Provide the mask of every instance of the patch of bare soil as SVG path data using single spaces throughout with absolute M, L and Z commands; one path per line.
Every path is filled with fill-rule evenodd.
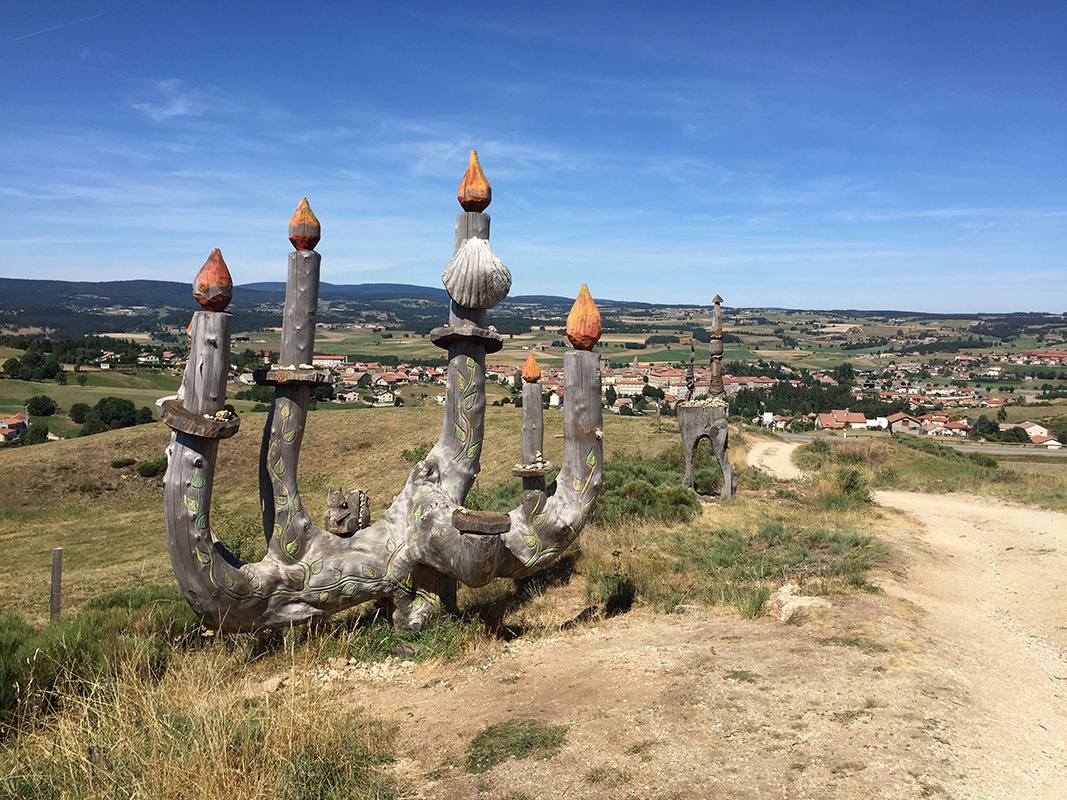
M 1063 515 L 966 497 L 879 493 L 871 525 L 897 549 L 894 572 L 881 577 L 882 594 L 824 597 L 825 606 L 804 608 L 786 623 L 774 615 L 743 621 L 731 610 L 693 608 L 668 617 L 641 610 L 537 640 L 519 639 L 491 655 L 461 666 L 397 661 L 373 667 L 343 665 L 305 678 L 343 702 L 358 704 L 400 726 L 397 776 L 410 798 L 894 798 L 1067 798 L 1067 602 L 1067 519 Z M 525 716 L 568 727 L 563 749 L 549 760 L 510 760 L 479 776 L 465 773 L 464 752 L 473 737 L 490 724 Z
M 758 467 L 783 480 L 795 480 L 802 477 L 802 472 L 792 463 L 792 454 L 798 445 L 783 441 L 764 441 L 755 441 L 749 449 L 747 456 L 748 463 L 752 466 Z

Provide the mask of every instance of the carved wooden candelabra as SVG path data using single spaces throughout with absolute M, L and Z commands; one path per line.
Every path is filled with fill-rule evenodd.
M 564 356 L 564 459 L 555 481 L 546 487 L 544 479 L 551 467 L 540 458 L 541 401 L 524 403 L 521 476 L 524 482 L 524 503 L 509 513 L 473 512 L 462 505 L 478 473 L 485 415 L 485 356 L 502 348 L 501 337 L 485 324 L 486 311 L 508 295 L 511 275 L 489 248 L 489 187 L 474 152 L 460 187 L 454 256 L 442 275 L 451 300 L 448 324 L 431 332 L 432 341 L 449 352 L 447 398 L 440 438 L 424 460 L 413 468 L 403 489 L 379 519 L 369 524 L 369 503 L 362 493 L 331 492 L 325 528 L 317 526 L 306 511 L 297 488 L 297 473 L 311 387 L 328 379 L 312 366 L 321 255 L 315 252 L 321 229 L 305 198 L 290 221 L 290 239 L 297 251 L 290 254 L 279 368 L 256 373 L 257 382 L 276 387 L 260 447 L 260 497 L 268 552 L 258 563 L 243 563 L 211 532 L 211 495 L 219 440 L 236 434 L 240 420 L 225 404 L 232 316 L 224 311 L 233 287 L 221 254 L 215 250 L 193 284 L 204 309 L 193 316 L 189 359 L 178 396 L 161 402 L 162 418 L 173 430 L 164 485 L 164 510 L 168 547 L 174 571 L 185 598 L 209 628 L 242 631 L 305 623 L 373 599 L 386 605 L 396 626 L 419 629 L 435 612 L 453 604 L 456 582 L 478 587 L 497 577 L 519 577 L 551 562 L 573 542 L 589 517 L 602 486 L 602 422 L 599 357 L 590 350 L 600 334 L 599 316 L 585 287 L 568 322 L 568 334 L 577 348 Z

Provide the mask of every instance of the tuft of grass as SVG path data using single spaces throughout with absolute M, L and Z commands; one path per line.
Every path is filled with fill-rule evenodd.
M 605 616 L 610 617 L 630 611 L 637 596 L 637 587 L 633 580 L 618 572 L 600 572 L 596 569 L 586 574 L 586 597 L 589 602 L 595 604 L 603 604 Z
M 764 608 L 771 595 L 771 589 L 766 586 L 759 585 L 745 587 L 739 591 L 735 605 L 741 617 L 747 619 L 757 618 L 763 614 Z
M 856 634 L 847 634 L 823 638 L 819 640 L 820 644 L 831 646 L 839 646 L 856 648 L 869 655 L 871 654 L 888 652 L 888 647 L 867 637 Z
M 477 774 L 486 772 L 496 765 L 510 758 L 520 758 L 537 757 L 545 760 L 555 755 L 564 743 L 567 725 L 549 725 L 539 720 L 526 718 L 506 721 L 489 726 L 474 737 L 467 749 L 466 772 Z
M 327 644 L 327 649 L 336 649 L 349 658 L 372 662 L 400 655 L 416 662 L 435 658 L 446 662 L 458 659 L 483 637 L 484 627 L 477 619 L 459 619 L 446 615 L 435 616 L 422 630 L 400 630 L 393 628 L 384 616 L 372 608 L 350 619 L 337 622 L 336 638 Z
M 757 673 L 741 669 L 736 669 L 725 672 L 725 679 L 735 681 L 755 684 L 762 676 Z

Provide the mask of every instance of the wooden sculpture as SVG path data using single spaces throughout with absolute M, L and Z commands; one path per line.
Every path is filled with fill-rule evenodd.
M 237 433 L 240 421 L 225 404 L 232 316 L 213 303 L 193 316 L 189 360 L 178 396 L 161 402 L 162 418 L 173 430 L 164 485 L 164 509 L 168 551 L 184 597 L 209 628 L 230 631 L 244 631 L 305 623 L 370 600 L 379 600 L 398 627 L 420 628 L 433 614 L 453 604 L 456 581 L 478 587 L 497 577 L 519 577 L 553 561 L 574 541 L 589 517 L 602 486 L 602 419 L 599 362 L 589 330 L 576 331 L 586 349 L 567 352 L 564 359 L 564 457 L 555 481 L 546 487 L 544 478 L 550 468 L 540 457 L 541 418 L 540 388 L 535 402 L 524 402 L 523 451 L 524 504 L 508 513 L 467 511 L 462 505 L 478 473 L 485 417 L 485 356 L 502 348 L 502 338 L 485 324 L 486 311 L 507 295 L 512 276 L 488 246 L 490 189 L 474 152 L 461 186 L 454 255 L 442 276 L 451 298 L 448 324 L 431 332 L 432 341 L 449 352 L 447 398 L 440 438 L 426 457 L 413 468 L 405 486 L 377 520 L 369 524 L 369 499 L 361 493 L 331 492 L 325 528 L 318 527 L 306 511 L 297 488 L 297 473 L 311 387 L 328 379 L 312 366 L 321 256 L 315 250 L 321 226 L 304 199 L 290 222 L 290 239 L 298 250 L 290 255 L 279 367 L 257 373 L 257 382 L 276 387 L 260 447 L 260 495 L 268 553 L 257 563 L 242 563 L 210 529 L 211 495 L 219 440 Z M 210 287 L 229 283 L 213 262 Z M 225 264 L 217 249 L 209 260 Z
M 682 438 L 685 461 L 685 474 L 682 483 L 689 488 L 693 486 L 693 469 L 697 448 L 702 439 L 708 439 L 713 454 L 720 466 L 723 476 L 723 481 L 720 493 L 721 498 L 734 497 L 736 490 L 736 472 L 728 459 L 728 423 L 729 411 L 722 378 L 723 338 L 721 306 L 722 298 L 716 295 L 714 299 L 713 322 L 709 347 L 710 355 L 710 384 L 708 397 L 700 399 L 694 399 L 695 382 L 693 378 L 692 351 L 690 365 L 687 375 L 688 398 L 676 406 L 679 427 Z

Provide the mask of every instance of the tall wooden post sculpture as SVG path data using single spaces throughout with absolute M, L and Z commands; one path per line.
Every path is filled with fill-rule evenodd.
M 722 298 L 716 295 L 714 299 L 713 322 L 709 347 L 710 355 L 710 384 L 708 398 L 698 400 L 693 397 L 694 387 L 692 357 L 687 376 L 689 398 L 677 404 L 678 423 L 682 438 L 686 469 L 683 482 L 686 487 L 693 487 L 693 466 L 698 445 L 702 439 L 708 439 L 714 456 L 719 464 L 723 475 L 723 482 L 720 493 L 721 498 L 734 497 L 736 490 L 736 472 L 728 459 L 728 421 L 729 411 L 722 378 L 723 338 L 721 308 Z
M 379 519 L 368 525 L 359 499 L 361 522 L 320 528 L 309 517 L 297 487 L 297 470 L 311 387 L 326 377 L 311 368 L 321 256 L 314 251 L 320 235 L 319 222 L 303 200 L 290 222 L 290 238 L 297 252 L 290 254 L 280 367 L 256 375 L 259 382 L 276 387 L 260 450 L 260 494 L 268 552 L 257 564 L 240 562 L 213 533 L 210 522 L 211 494 L 219 440 L 237 432 L 240 420 L 224 406 L 231 320 L 216 284 L 232 286 L 220 253 L 212 253 L 208 278 L 198 276 L 196 292 L 205 308 L 194 316 L 190 357 L 179 396 L 162 402 L 163 419 L 173 430 L 164 485 L 164 512 L 171 563 L 185 598 L 207 626 L 231 632 L 305 623 L 370 600 L 383 602 L 398 627 L 419 628 L 446 603 L 456 580 L 475 587 L 498 577 L 517 577 L 551 562 L 573 542 L 588 519 L 603 485 L 599 357 L 589 350 L 599 336 L 599 315 L 589 298 L 571 334 L 577 349 L 564 355 L 564 460 L 555 481 L 545 488 L 542 474 L 529 477 L 528 500 L 508 514 L 465 510 L 462 504 L 478 473 L 485 414 L 485 354 L 502 348 L 501 336 L 485 325 L 485 315 L 510 289 L 510 274 L 488 246 L 490 189 L 474 153 L 460 189 L 455 252 L 442 277 L 452 299 L 448 324 L 433 331 L 430 338 L 449 353 L 447 397 L 441 435 L 427 457 L 413 468 L 403 489 Z M 523 442 L 534 441 L 533 418 L 524 414 Z

